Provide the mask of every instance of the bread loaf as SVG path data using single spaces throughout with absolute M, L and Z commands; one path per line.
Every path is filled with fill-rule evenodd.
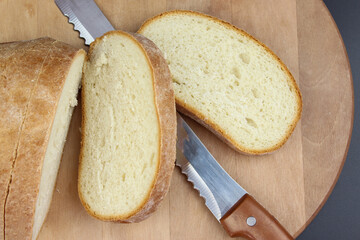
M 64 43 L 48 38 L 41 38 L 35 40 L 0 44 L 0 117 L 1 121 L 0 130 L 1 157 L 0 162 L 1 213 L 0 222 L 3 229 L 0 231 L 1 239 L 36 239 L 49 209 L 63 148 L 73 109 L 77 102 L 76 98 L 81 78 L 83 64 L 85 57 L 85 52 L 74 48 Z
M 112 31 L 97 39 L 91 44 L 84 70 L 84 74 L 82 82 L 82 138 L 78 182 L 78 191 L 82 203 L 90 215 L 102 220 L 124 222 L 138 222 L 148 217 L 156 209 L 168 190 L 175 161 L 176 126 L 175 102 L 171 82 L 171 77 L 168 67 L 159 50 L 151 41 L 137 34 L 130 34 L 119 31 Z
M 163 52 L 171 71 L 177 106 L 178 110 L 191 117 L 207 127 L 237 151 L 249 154 L 263 154 L 277 149 L 283 145 L 293 131 L 301 115 L 302 105 L 300 91 L 292 75 L 280 59 L 266 46 L 247 33 L 226 22 L 204 14 L 188 11 L 177 10 L 161 14 L 146 21 L 137 32 L 152 40 Z

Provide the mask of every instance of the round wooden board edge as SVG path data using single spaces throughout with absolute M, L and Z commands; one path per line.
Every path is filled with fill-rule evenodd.
M 349 69 L 349 73 L 351 86 L 352 101 L 351 122 L 349 136 L 347 142 L 346 147 L 343 158 L 341 162 L 340 166 L 332 184 L 329 189 L 324 198 L 321 202 L 317 208 L 313 213 L 310 218 L 306 220 L 305 224 L 294 234 L 294 238 L 297 238 L 309 225 L 319 213 L 320 211 L 323 207 L 330 196 L 339 178 L 345 163 L 350 145 L 352 134 L 354 119 L 354 92 L 353 79 L 350 62 L 349 59 L 345 45 L 343 39 L 335 21 L 326 5 L 323 0 L 320 1 L 327 13 L 330 18 L 333 25 L 333 26 L 337 32 L 340 39 L 347 62 L 347 65 Z

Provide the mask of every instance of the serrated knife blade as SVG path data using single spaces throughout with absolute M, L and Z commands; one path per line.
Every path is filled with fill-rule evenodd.
M 101 11 L 93 0 L 55 0 L 56 4 L 63 14 L 68 17 L 70 23 L 74 24 L 74 29 L 80 32 L 80 37 L 85 39 L 85 44 L 88 45 L 92 42 L 98 37 L 102 36 L 106 32 L 114 30 L 113 26 L 111 24 Z
M 278 221 L 269 213 L 234 180 L 228 174 L 219 164 L 188 125 L 177 112 L 177 144 L 176 165 L 180 167 L 183 174 L 187 176 L 189 182 L 193 183 L 195 189 L 199 191 L 200 196 L 204 198 L 206 206 L 223 226 L 230 236 L 235 237 L 245 237 L 249 239 L 263 240 L 284 239 L 293 239 L 292 237 Z
M 231 237 L 243 237 L 253 240 L 289 240 L 293 239 L 292 237 L 279 222 L 226 173 L 179 114 L 177 112 L 177 132 L 178 136 L 177 145 L 177 154 L 176 165 L 180 166 L 183 172 L 199 191 L 201 196 L 205 199 L 206 205 Z M 114 29 L 93 0 L 55 0 L 57 5 L 64 15 L 69 17 L 69 22 L 74 24 L 74 29 L 80 32 L 80 37 L 85 38 L 87 45 L 105 33 Z
M 247 193 L 238 183 L 233 180 L 214 158 L 180 115 L 177 112 L 177 152 L 176 165 L 180 167 L 183 174 L 187 175 L 188 180 L 194 184 L 194 188 L 198 190 L 200 194 L 205 200 L 206 205 L 216 218 L 219 221 L 234 204 Z

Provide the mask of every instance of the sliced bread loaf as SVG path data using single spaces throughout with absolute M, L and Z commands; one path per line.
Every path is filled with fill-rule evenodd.
M 77 104 L 76 98 L 80 84 L 85 53 L 66 44 L 49 38 L 42 38 L 30 41 L 7 43 L 0 44 L 0 81 L 2 86 L 0 90 L 0 136 L 1 154 L 0 164 L 1 212 L 0 223 L 3 229 L 0 231 L 1 239 L 36 239 L 49 209 L 65 141 L 73 109 Z
M 270 152 L 282 146 L 293 131 L 301 115 L 302 105 L 300 91 L 293 77 L 285 65 L 271 50 L 247 33 L 228 23 L 210 16 L 195 12 L 178 10 L 164 13 L 146 21 L 137 32 L 152 40 L 163 51 L 171 72 L 178 110 L 191 117 L 207 127 L 232 147 L 241 152 L 249 154 L 261 154 Z
M 84 70 L 82 85 L 82 109 L 83 113 L 82 136 L 78 182 L 78 189 L 81 202 L 89 213 L 96 218 L 103 220 L 125 222 L 138 222 L 148 217 L 156 209 L 168 190 L 175 161 L 176 122 L 174 94 L 172 88 L 170 71 L 158 48 L 149 40 L 139 34 L 130 34 L 119 31 L 112 31 L 97 39 L 91 44 Z

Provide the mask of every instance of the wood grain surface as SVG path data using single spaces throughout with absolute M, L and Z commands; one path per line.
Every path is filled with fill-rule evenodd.
M 351 72 L 345 48 L 337 28 L 329 12 L 321 0 L 202 0 L 198 1 L 184 0 L 113 0 L 103 1 L 97 0 L 98 5 L 115 28 L 130 31 L 136 31 L 143 21 L 156 14 L 173 9 L 186 9 L 204 12 L 226 20 L 250 33 L 271 48 L 286 64 L 299 84 L 303 97 L 303 115 L 293 134 L 285 145 L 275 153 L 263 156 L 244 156 L 233 151 L 208 131 L 196 123 L 188 119 L 191 126 L 225 170 L 279 220 L 294 237 L 298 236 L 315 216 L 328 197 L 339 175 L 345 159 L 350 139 L 353 117 L 353 92 Z M 49 214 L 38 239 L 229 239 L 227 234 L 205 206 L 204 201 L 180 173 L 179 169 L 175 169 L 170 190 L 158 211 L 148 219 L 138 224 L 119 224 L 99 221 L 89 216 L 80 203 L 77 193 L 77 169 L 80 141 L 79 131 L 81 116 L 79 106 L 74 113 L 64 151 L 56 188 Z M 24 40 L 45 36 L 56 38 L 77 47 L 87 49 L 79 35 L 60 12 L 52 0 L 0 0 L 0 42 Z

